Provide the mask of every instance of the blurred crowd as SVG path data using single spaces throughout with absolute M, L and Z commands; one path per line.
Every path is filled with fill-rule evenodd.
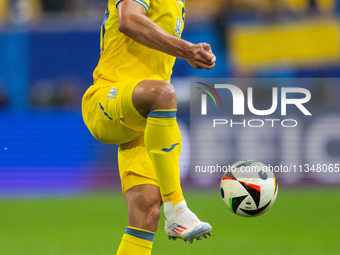
M 226 33 L 228 36 L 228 27 L 235 22 L 252 22 L 252 21 L 269 23 L 289 19 L 300 19 L 313 17 L 317 16 L 322 18 L 335 17 L 340 11 L 338 0 L 208 0 L 186 0 L 186 22 L 201 25 L 210 22 L 218 32 L 216 35 L 221 44 L 222 52 L 229 46 L 226 40 Z M 96 25 L 101 22 L 107 4 L 107 0 L 0 0 L 0 28 L 8 26 L 26 24 L 42 24 L 60 21 L 73 22 L 77 20 L 84 20 L 88 22 L 96 21 Z M 58 80 L 39 80 L 30 86 L 30 91 L 29 102 L 32 107 L 37 108 L 55 107 L 70 108 L 78 108 L 81 95 L 81 86 L 77 80 L 67 79 L 62 77 Z M 10 98 L 7 85 L 0 82 L 0 109 L 5 109 L 9 104 Z M 329 86 L 320 94 L 325 95 L 332 95 L 333 86 Z
M 187 14 L 188 19 L 216 19 L 216 17 L 224 17 L 225 21 L 243 21 L 262 20 L 266 21 L 271 20 L 299 18 L 314 16 L 316 15 L 326 17 L 332 16 L 336 14 L 338 10 L 337 0 L 212 0 L 208 1 L 202 0 L 186 0 Z
M 0 23 L 7 24 L 13 24 L 34 23 L 43 21 L 52 18 L 61 19 L 67 16 L 87 19 L 92 17 L 96 19 L 100 18 L 107 3 L 107 0 L 0 0 Z
M 337 12 L 337 0 L 208 0 L 186 0 L 186 9 L 188 20 L 214 19 L 225 15 L 234 20 L 239 21 L 253 19 L 264 19 L 291 18 L 309 15 L 317 15 L 330 16 Z M 79 17 L 87 19 L 90 18 L 97 19 L 101 18 L 108 0 L 0 0 L 0 23 L 32 23 L 42 21 L 46 18 L 57 17 L 63 17 L 66 15 Z

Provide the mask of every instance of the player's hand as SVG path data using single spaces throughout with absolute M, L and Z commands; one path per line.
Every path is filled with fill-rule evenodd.
M 205 43 L 198 43 L 200 44 L 195 44 L 191 45 L 188 51 L 188 55 L 187 60 L 190 64 L 192 66 L 197 69 L 203 69 L 208 70 L 212 69 L 215 65 L 216 60 L 216 56 L 212 53 L 211 47 L 209 44 Z

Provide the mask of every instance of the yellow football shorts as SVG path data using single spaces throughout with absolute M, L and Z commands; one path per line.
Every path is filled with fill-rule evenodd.
M 144 132 L 147 119 L 140 115 L 132 103 L 132 94 L 135 87 L 141 80 L 124 81 L 115 83 L 101 79 L 98 79 L 96 83 L 89 88 L 84 95 L 82 101 L 82 111 L 84 122 L 94 137 L 101 142 L 109 144 L 118 144 L 118 160 L 121 183 L 123 194 L 132 187 L 144 184 L 153 184 L 158 186 L 158 183 L 153 166 L 145 147 L 144 140 Z

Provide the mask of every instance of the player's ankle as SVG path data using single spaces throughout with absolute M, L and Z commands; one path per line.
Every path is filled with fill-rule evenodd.
M 172 217 L 176 212 L 178 213 L 179 211 L 186 210 L 188 208 L 185 200 L 182 201 L 174 206 L 172 203 L 173 202 L 164 202 L 164 212 L 166 219 L 168 219 Z
M 171 202 L 173 206 L 174 206 L 180 203 L 181 202 L 185 201 L 185 199 L 184 198 L 181 190 L 178 190 L 166 195 L 162 195 L 162 199 L 164 203 L 167 202 Z

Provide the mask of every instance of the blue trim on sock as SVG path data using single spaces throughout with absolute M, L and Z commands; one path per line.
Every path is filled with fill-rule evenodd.
M 125 233 L 136 237 L 142 239 L 153 242 L 154 236 L 156 234 L 152 233 L 143 231 L 129 228 L 130 227 L 126 227 L 125 232 Z
M 148 117 L 157 118 L 175 118 L 176 116 L 177 110 L 173 110 L 175 111 L 153 111 L 148 114 Z

